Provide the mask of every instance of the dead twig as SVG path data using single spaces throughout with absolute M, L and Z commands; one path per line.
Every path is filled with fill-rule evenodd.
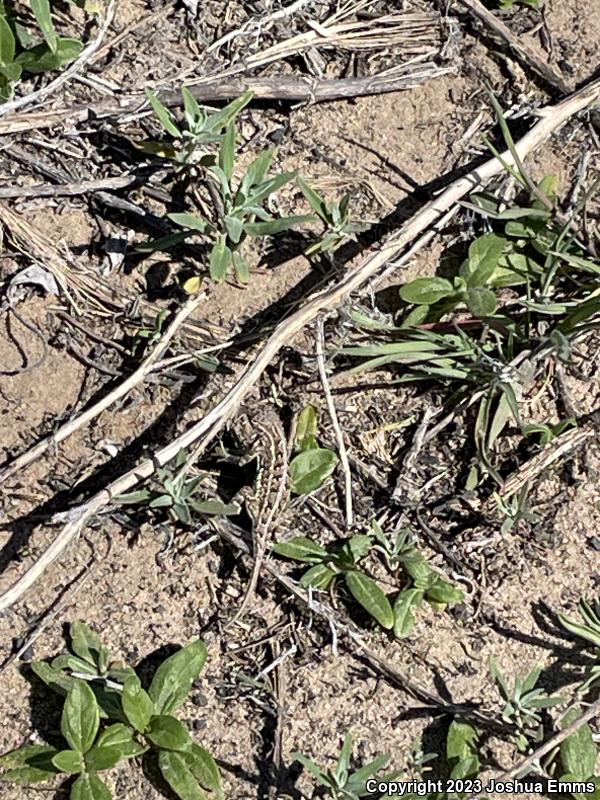
M 0 483 L 11 477 L 19 470 L 27 466 L 40 457 L 50 449 L 54 450 L 60 443 L 82 427 L 90 422 L 144 381 L 168 348 L 176 334 L 184 322 L 200 304 L 202 298 L 198 296 L 189 299 L 179 310 L 152 351 L 136 370 L 104 397 L 90 407 L 76 418 L 70 420 L 60 427 L 56 432 L 42 440 L 18 457 L 0 472 Z
M 316 103 L 411 89 L 433 78 L 452 73 L 454 69 L 447 67 L 439 67 L 433 63 L 427 62 L 418 65 L 361 78 L 339 79 L 320 79 L 297 76 L 281 76 L 274 78 L 223 78 L 219 75 L 208 83 L 188 87 L 197 100 L 204 103 L 231 100 L 250 90 L 257 99 L 282 100 L 293 102 L 308 101 Z M 93 105 L 63 107 L 54 110 L 15 115 L 0 121 L 0 135 L 49 127 L 67 121 L 72 124 L 109 117 L 117 118 L 143 111 L 148 106 L 144 94 L 123 95 L 116 103 L 113 98 Z M 170 107 L 181 106 L 182 98 L 180 92 L 160 91 L 159 96 L 162 103 Z
M 319 317 L 316 323 L 316 356 L 318 369 L 328 410 L 335 436 L 344 478 L 346 528 L 350 529 L 354 523 L 354 518 L 352 496 L 352 475 L 343 433 L 340 426 L 327 375 L 325 363 L 324 350 L 325 343 L 323 318 Z
M 14 584 L 0 595 L 0 610 L 10 607 L 26 592 L 78 534 L 87 521 L 108 504 L 154 473 L 155 469 L 167 463 L 181 451 L 193 445 L 200 452 L 211 442 L 231 417 L 235 415 L 240 404 L 284 345 L 324 312 L 335 308 L 380 271 L 386 264 L 432 225 L 467 194 L 504 170 L 503 163 L 496 158 L 492 158 L 456 181 L 412 216 L 387 242 L 371 250 L 355 268 L 349 271 L 334 285 L 318 293 L 277 326 L 240 378 L 224 397 L 208 414 L 171 442 L 157 451 L 153 456 L 118 478 L 87 501 L 54 519 L 66 523 L 50 545 Z M 540 119 L 515 145 L 521 159 L 539 146 L 574 115 L 586 109 L 600 98 L 600 78 L 593 81 L 556 105 L 539 110 Z M 509 150 L 502 155 L 503 162 L 515 166 L 513 155 Z
M 540 58 L 534 50 L 525 44 L 495 15 L 490 11 L 478 0 L 459 0 L 460 3 L 479 19 L 492 31 L 503 39 L 524 66 L 532 70 L 560 95 L 566 95 L 572 90 L 561 73 L 555 70 Z
M 66 196 L 73 196 L 105 190 L 114 190 L 126 187 L 134 183 L 139 179 L 133 175 L 126 175 L 74 183 L 52 184 L 40 184 L 28 186 L 0 187 L 0 199 L 27 198 Z

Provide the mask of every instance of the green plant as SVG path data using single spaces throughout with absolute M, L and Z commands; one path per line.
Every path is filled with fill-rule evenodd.
M 204 167 L 216 164 L 216 157 L 210 146 L 222 143 L 225 135 L 223 131 L 232 123 L 240 112 L 251 100 L 253 96 L 250 91 L 226 105 L 223 109 L 216 111 L 199 105 L 188 88 L 182 87 L 182 93 L 184 104 L 184 125 L 178 123 L 167 107 L 163 105 L 155 94 L 146 89 L 146 96 L 158 120 L 167 134 L 174 138 L 176 144 L 152 141 L 141 142 L 138 146 L 144 151 L 171 159 L 177 162 L 182 168 L 197 165 Z
M 517 747 L 520 751 L 526 751 L 531 741 L 540 742 L 543 735 L 543 728 L 540 710 L 559 705 L 565 702 L 565 698 L 558 696 L 549 696 L 543 689 L 536 686 L 542 670 L 542 665 L 535 666 L 526 676 L 515 676 L 513 688 L 511 690 L 507 679 L 493 658 L 490 658 L 490 673 L 499 692 L 506 704 L 502 713 L 503 719 L 515 726 L 516 732 L 515 739 Z
M 204 173 L 213 206 L 213 220 L 203 219 L 188 213 L 173 213 L 168 216 L 175 224 L 183 228 L 183 232 L 167 236 L 144 245 L 141 250 L 167 249 L 191 236 L 200 235 L 208 239 L 210 248 L 209 261 L 209 276 L 216 281 L 222 281 L 233 268 L 239 281 L 246 282 L 249 278 L 249 265 L 243 254 L 243 247 L 248 237 L 260 237 L 269 236 L 291 228 L 298 224 L 313 220 L 311 216 L 274 217 L 265 205 L 271 195 L 296 176 L 294 172 L 286 172 L 270 177 L 268 173 L 276 153 L 275 149 L 263 151 L 250 165 L 234 188 L 236 130 L 234 123 L 230 122 L 221 141 L 216 163 L 209 163 Z M 196 292 L 199 286 L 199 278 L 192 278 L 183 287 L 189 292 Z
M 377 523 L 372 524 L 373 535 L 355 535 L 341 542 L 336 542 L 326 547 L 306 537 L 296 537 L 286 542 L 276 544 L 272 550 L 279 555 L 311 565 L 300 579 L 301 586 L 327 590 L 342 580 L 352 596 L 383 628 L 392 629 L 398 638 L 406 636 L 414 627 L 414 609 L 425 600 L 436 610 L 442 610 L 449 604 L 460 602 L 464 599 L 463 593 L 447 581 L 429 565 L 425 558 L 408 540 L 405 533 L 400 536 L 401 545 L 392 545 Z M 377 582 L 358 567 L 358 563 L 369 554 L 377 551 L 382 552 L 389 565 L 390 552 L 394 553 L 392 564 L 393 570 L 401 566 L 409 584 L 398 593 L 392 606 L 388 598 Z
M 136 330 L 132 338 L 131 351 L 132 355 L 136 358 L 140 358 L 149 346 L 156 344 L 162 336 L 164 324 L 168 316 L 168 310 L 164 309 L 157 313 L 151 327 L 141 326 Z
M 593 654 L 597 662 L 587 668 L 587 678 L 580 691 L 586 691 L 593 684 L 600 679 L 600 597 L 591 602 L 581 599 L 578 605 L 581 621 L 573 620 L 563 614 L 559 614 L 560 622 L 567 631 L 592 645 Z
M 475 192 L 465 206 L 486 218 L 486 231 L 469 245 L 468 253 L 453 279 L 437 276 L 413 280 L 399 289 L 406 306 L 404 315 L 397 325 L 372 319 L 360 311 L 353 314 L 357 330 L 366 342 L 341 348 L 340 353 L 359 362 L 350 372 L 381 368 L 391 364 L 403 366 L 398 381 L 437 380 L 454 389 L 448 403 L 456 411 L 474 408 L 473 433 L 478 459 L 469 473 L 466 489 L 473 490 L 489 477 L 500 486 L 498 443 L 503 433 L 512 426 L 526 438 L 538 433 L 542 446 L 564 431 L 574 420 L 522 422 L 519 406 L 523 395 L 557 360 L 569 364 L 573 342 L 596 326 L 600 307 L 600 265 L 586 256 L 585 248 L 577 233 L 581 203 L 568 220 L 559 212 L 555 178 L 550 176 L 536 184 L 525 170 L 496 99 L 492 99 L 506 143 L 518 167 L 506 167 L 525 194 L 509 206 L 491 192 Z M 510 501 L 510 507 L 499 506 L 507 515 L 507 529 L 520 520 L 534 521 L 521 496 Z M 502 156 L 490 145 L 493 153 L 502 160 Z
M 13 95 L 15 86 L 24 73 L 35 74 L 56 70 L 76 59 L 84 47 L 79 39 L 60 37 L 56 32 L 52 18 L 49 0 L 30 0 L 30 6 L 44 41 L 23 25 L 13 7 L 0 0 L 0 101 L 9 100 Z
M 479 753 L 480 737 L 476 729 L 470 724 L 460 719 L 454 719 L 450 724 L 446 738 L 444 754 L 429 753 L 425 755 L 413 751 L 411 777 L 402 781 L 391 781 L 389 793 L 378 796 L 383 800 L 417 800 L 421 798 L 428 800 L 456 800 L 470 797 L 476 792 L 478 797 L 483 788 L 483 782 L 478 778 L 481 768 L 481 762 Z M 427 770 L 433 769 L 437 775 L 445 775 L 445 779 L 430 780 L 428 774 L 424 774 L 423 767 L 428 764 Z M 418 791 L 411 791 L 411 782 L 419 782 Z M 369 788 L 376 789 L 375 782 L 371 780 Z
M 432 568 L 422 553 L 405 538 L 402 547 L 396 552 L 396 561 L 401 567 L 408 579 L 408 585 L 400 591 L 395 600 L 393 609 L 394 617 L 394 634 L 399 638 L 407 636 L 413 629 L 415 622 L 414 612 L 426 600 L 436 611 L 443 611 L 447 606 L 459 603 L 464 600 L 464 592 L 448 581 L 436 570 Z
M 308 247 L 305 252 L 307 256 L 321 252 L 331 252 L 338 248 L 345 239 L 367 229 L 368 225 L 350 221 L 349 211 L 350 195 L 346 194 L 339 202 L 328 202 L 300 177 L 298 176 L 297 183 L 308 202 L 311 208 L 326 227 L 325 233 L 321 239 Z
M 221 515 L 225 516 L 239 514 L 240 508 L 236 503 L 225 503 L 207 496 L 208 492 L 206 485 L 209 476 L 206 472 L 189 476 L 187 470 L 187 452 L 183 450 L 176 456 L 173 467 L 163 467 L 156 470 L 152 486 L 119 496 L 119 504 L 142 504 L 152 510 L 165 509 L 172 520 L 188 525 L 192 524 L 194 515 L 206 516 Z
M 596 765 L 598 758 L 598 750 L 591 727 L 585 722 L 577 731 L 569 736 L 561 743 L 556 765 L 560 771 L 560 781 L 566 784 L 580 783 L 595 784 L 596 788 L 594 792 L 584 792 L 574 791 L 570 793 L 577 800 L 600 800 L 600 779 L 596 774 Z M 577 708 L 573 708 L 566 713 L 561 721 L 561 728 L 566 728 L 581 716 L 581 711 Z
M 535 9 L 539 9 L 540 5 L 540 0 L 500 0 L 500 7 L 504 9 L 511 9 L 516 5 L 520 3 L 524 5 Z
M 387 765 L 389 761 L 389 754 L 379 756 L 372 761 L 355 770 L 351 769 L 353 743 L 351 733 L 347 733 L 336 766 L 334 770 L 322 768 L 309 758 L 299 753 L 294 753 L 293 758 L 300 762 L 316 780 L 319 785 L 325 789 L 327 795 L 336 800 L 358 800 L 363 797 L 369 796 L 373 793 L 366 789 L 366 782 Z M 381 778 L 381 780 L 393 780 L 394 774 Z
M 163 777 L 181 800 L 207 800 L 208 796 L 223 798 L 218 768 L 210 753 L 192 740 L 187 729 L 174 714 L 183 703 L 206 662 L 206 649 L 202 641 L 195 641 L 179 650 L 160 664 L 146 692 L 133 667 L 110 663 L 108 651 L 94 632 L 81 621 L 70 626 L 70 652 L 53 660 L 50 664 L 40 661 L 31 663 L 33 670 L 50 688 L 66 696 L 62 713 L 61 732 L 67 747 L 59 749 L 43 745 L 25 746 L 0 757 L 0 781 L 30 784 L 49 780 L 60 774 L 77 775 L 71 786 L 70 800 L 111 800 L 110 791 L 99 774 L 116 766 L 119 761 L 147 754 L 156 758 Z
M 335 543 L 326 548 L 320 544 L 306 537 L 295 537 L 286 542 L 277 543 L 273 548 L 274 552 L 281 556 L 312 565 L 304 574 L 299 582 L 302 586 L 327 590 L 340 580 L 344 581 L 346 587 L 355 600 L 384 628 L 391 629 L 394 624 L 393 610 L 387 597 L 376 581 L 357 568 L 357 563 L 371 550 L 373 537 L 365 535 L 356 535 L 341 543 Z
M 291 491 L 297 494 L 307 494 L 321 487 L 334 471 L 338 462 L 337 453 L 327 448 L 320 447 L 317 440 L 318 422 L 316 409 L 310 405 L 305 407 L 299 415 L 294 442 L 295 456 L 290 460 L 289 473 L 291 481 Z

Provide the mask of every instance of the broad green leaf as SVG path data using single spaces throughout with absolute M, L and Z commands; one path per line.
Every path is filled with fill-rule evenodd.
M 220 800 L 223 796 L 220 775 L 217 764 L 212 756 L 205 748 L 193 743 L 189 751 L 182 753 L 184 759 L 189 769 L 201 786 L 215 793 L 216 797 Z
M 260 204 L 268 197 L 296 176 L 296 172 L 286 172 L 275 176 L 265 181 L 258 186 L 254 188 L 247 199 L 247 205 L 255 205 Z
M 237 217 L 231 215 L 226 217 L 225 218 L 224 223 L 229 238 L 233 244 L 238 244 L 244 232 L 244 223 Z
M 65 750 L 60 752 L 59 752 L 52 758 L 52 762 L 57 769 L 61 772 L 69 774 L 78 774 L 83 771 L 84 767 L 82 753 L 72 750 Z
M 61 723 L 61 733 L 71 748 L 85 754 L 93 746 L 99 727 L 99 707 L 95 696 L 88 684 L 81 680 L 77 680 L 69 692 L 63 708 Z
M 207 656 L 206 647 L 202 641 L 196 640 L 183 648 L 168 658 L 158 667 L 151 684 L 148 693 L 153 702 L 156 714 L 169 714 L 179 708 L 185 700 L 193 683 L 198 677 L 205 663 Z
M 90 675 L 98 675 L 98 670 L 96 666 L 76 656 L 68 654 L 64 654 L 54 658 L 51 663 L 51 667 L 56 670 L 63 670 L 68 669 L 75 672 L 79 672 Z
M 303 574 L 300 580 L 300 585 L 306 588 L 310 586 L 316 589 L 326 590 L 334 579 L 337 573 L 325 564 L 315 564 Z
M 431 577 L 434 573 L 431 567 L 421 552 L 416 547 L 411 547 L 400 554 L 399 559 L 404 569 L 413 580 L 418 588 L 424 588 L 429 586 Z
M 85 623 L 81 621 L 76 621 L 70 625 L 70 633 L 72 649 L 78 656 L 91 665 L 97 668 L 99 674 L 103 674 L 106 670 L 108 666 L 109 656 L 108 650 L 102 643 L 98 635 Z
M 394 614 L 391 606 L 385 594 L 379 586 L 373 579 L 358 571 L 350 571 L 344 574 L 346 585 L 355 599 L 380 625 L 386 629 L 391 629 L 394 625 Z
M 240 184 L 240 192 L 246 199 L 252 187 L 261 183 L 264 179 L 266 174 L 270 167 L 276 152 L 275 148 L 271 148 L 261 152 L 257 158 L 250 164 Z
M 186 760 L 185 754 L 166 750 L 161 750 L 158 757 L 160 770 L 164 778 L 176 795 L 182 800 L 208 800 L 205 794 L 199 787 L 196 779 Z
M 466 305 L 473 316 L 481 318 L 491 316 L 495 311 L 497 307 L 497 301 L 494 292 L 489 289 L 481 287 L 474 287 L 467 290 L 465 298 Z
M 103 731 L 98 738 L 96 744 L 96 748 L 114 748 L 118 750 L 121 758 L 132 758 L 145 752 L 148 748 L 134 740 L 133 736 L 133 732 L 129 727 L 122 723 L 117 723 L 110 726 Z
M 446 743 L 446 755 L 449 760 L 463 760 L 477 753 L 477 746 L 478 734 L 475 728 L 468 723 L 455 720 L 450 725 L 447 736 Z
M 451 282 L 444 278 L 438 277 L 425 277 L 418 278 L 400 288 L 400 297 L 404 302 L 419 305 L 431 305 L 446 297 L 448 297 L 454 294 L 454 288 Z
M 338 462 L 338 457 L 336 453 L 326 448 L 316 448 L 301 452 L 294 457 L 289 465 L 289 472 L 291 480 L 291 491 L 297 494 L 307 494 L 319 488 L 333 474 Z
M 186 87 L 182 87 L 182 95 L 184 103 L 184 111 L 187 123 L 190 129 L 194 128 L 198 121 L 203 118 L 203 113 L 198 103 L 190 90 Z
M 267 221 L 246 223 L 243 230 L 249 235 L 258 237 L 265 236 L 270 236 L 304 223 L 314 221 L 314 217 L 307 215 L 296 215 L 298 216 L 283 217 Z
M 600 778 L 596 776 L 591 776 L 584 782 L 587 784 L 592 784 L 596 788 L 592 791 L 582 791 L 584 792 L 574 791 L 570 792 L 570 796 L 578 800 L 600 800 Z M 582 783 L 581 777 L 568 773 L 560 777 L 560 782 L 574 784 Z
M 248 263 L 239 251 L 234 250 L 232 256 L 236 276 L 241 283 L 247 283 L 250 276 L 250 271 Z
M 10 26 L 7 20 L 4 16 L 0 16 L 0 64 L 5 65 L 9 65 L 13 62 L 15 53 L 15 39 Z
M 597 747 L 594 741 L 591 727 L 586 723 L 562 742 L 560 746 L 560 758 L 564 771 L 576 776 L 578 781 L 584 780 L 594 776 L 597 758 Z M 566 727 L 575 721 L 581 713 L 575 708 L 570 715 L 565 715 L 561 726 Z
M 41 680 L 54 691 L 62 695 L 67 695 L 69 691 L 78 680 L 66 675 L 59 670 L 55 669 L 48 663 L 41 661 L 33 661 L 30 665 L 32 670 L 37 676 Z
M 81 53 L 84 47 L 80 40 L 71 38 L 59 38 L 54 54 L 45 43 L 20 53 L 14 61 L 21 66 L 26 73 L 37 74 L 60 69 L 75 60 Z
M 350 774 L 344 788 L 348 790 L 356 792 L 360 796 L 366 793 L 365 784 L 368 779 L 386 766 L 391 758 L 388 754 L 383 754 L 367 764 Z M 384 779 L 388 776 L 384 776 Z
M 52 53 L 56 53 L 58 44 L 58 38 L 52 20 L 49 0 L 30 0 L 30 4 L 33 12 L 44 38 Z
M 178 751 L 188 750 L 192 743 L 189 732 L 179 720 L 168 714 L 156 716 L 151 719 L 150 726 L 146 735 L 147 739 L 156 747 L 162 749 Z
M 480 770 L 480 758 L 475 754 L 458 761 L 451 771 L 450 776 L 454 780 L 473 778 L 477 776 Z
M 298 417 L 295 435 L 294 445 L 296 450 L 303 451 L 309 449 L 314 449 L 319 446 L 316 443 L 316 438 L 318 427 L 318 421 L 316 408 L 312 405 L 307 405 L 301 412 Z
M 422 590 L 414 588 L 401 591 L 395 601 L 393 609 L 394 619 L 394 635 L 398 638 L 402 638 L 408 635 L 412 630 L 415 624 L 414 609 L 421 604 L 424 594 Z
M 366 555 L 371 550 L 373 543 L 373 537 L 369 535 L 354 535 L 347 542 L 346 546 L 354 562 L 356 562 Z
M 70 800 L 112 800 L 111 794 L 105 783 L 96 775 L 83 774 L 76 780 L 71 789 Z
M 124 757 L 119 746 L 104 746 L 93 748 L 85 754 L 85 761 L 86 771 L 91 772 L 96 772 L 111 769 Z
M 472 242 L 469 248 L 468 259 L 465 270 L 461 269 L 461 276 L 466 279 L 468 287 L 481 287 L 486 284 L 496 268 L 505 248 L 508 244 L 506 239 L 493 233 L 489 233 L 482 236 Z
M 191 508 L 199 514 L 210 515 L 222 515 L 220 516 L 236 515 L 240 513 L 240 506 L 235 503 L 225 503 L 215 500 L 207 500 L 199 502 L 193 501 L 188 501 Z
M 328 557 L 328 552 L 322 545 L 306 537 L 295 537 L 285 542 L 276 543 L 271 550 L 279 555 L 289 558 L 310 563 L 315 562 L 319 562 Z
M 209 269 L 211 278 L 216 281 L 223 280 L 226 276 L 229 267 L 232 261 L 232 253 L 230 249 L 227 245 L 223 235 L 214 245 L 211 251 L 209 261 Z
M 148 89 L 145 90 L 146 97 L 164 129 L 170 134 L 176 138 L 181 138 L 181 133 L 175 122 L 171 112 L 163 105 L 155 94 Z
M 347 781 L 353 745 L 351 732 L 348 732 L 345 737 L 339 756 L 335 774 L 337 781 L 340 786 L 344 786 Z
M 249 91 L 232 101 L 222 109 L 209 116 L 207 124 L 213 132 L 219 132 L 235 118 L 239 113 L 253 98 L 253 93 Z
M 0 756 L 0 765 L 5 771 L 0 777 L 0 782 L 9 782 L 21 784 L 33 784 L 51 779 L 57 774 L 57 770 L 51 760 L 58 751 L 52 747 L 44 745 L 27 745 Z
M 132 675 L 124 683 L 122 695 L 122 704 L 123 710 L 128 721 L 136 730 L 143 733 L 147 728 L 151 718 L 154 713 L 154 705 L 152 700 L 146 691 L 142 688 L 141 683 L 137 675 Z
M 440 577 L 436 577 L 435 582 L 426 591 L 426 599 L 435 603 L 441 603 L 447 605 L 461 603 L 464 599 L 464 592 L 449 582 Z

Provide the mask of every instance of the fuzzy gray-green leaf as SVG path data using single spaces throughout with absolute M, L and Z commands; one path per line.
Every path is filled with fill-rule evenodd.
M 202 641 L 198 640 L 184 647 L 164 661 L 157 669 L 148 692 L 155 706 L 155 714 L 169 714 L 179 708 L 186 698 L 193 683 L 199 675 L 205 663 L 207 656 L 206 647 Z
M 99 708 L 95 695 L 87 683 L 78 680 L 70 690 L 64 705 L 61 721 L 61 732 L 71 749 L 84 753 L 92 747 L 99 729 Z
M 394 614 L 390 603 L 385 594 L 375 581 L 363 573 L 358 571 L 345 572 L 345 581 L 351 593 L 355 599 L 380 625 L 386 629 L 391 629 L 394 624 Z

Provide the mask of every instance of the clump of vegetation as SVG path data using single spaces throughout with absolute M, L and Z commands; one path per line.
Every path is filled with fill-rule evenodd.
M 415 625 L 414 610 L 426 599 L 435 610 L 444 610 L 447 605 L 461 602 L 464 598 L 463 592 L 444 579 L 427 561 L 414 545 L 408 543 L 408 533 L 404 533 L 399 544 L 392 544 L 377 523 L 373 523 L 373 533 L 369 535 L 355 535 L 344 541 L 336 541 L 326 547 L 307 537 L 295 537 L 286 542 L 277 543 L 273 548 L 275 553 L 290 559 L 311 565 L 300 579 L 301 586 L 324 590 L 332 590 L 340 581 L 359 605 L 385 629 L 393 629 L 396 636 L 400 638 L 409 634 Z M 407 578 L 408 585 L 397 593 L 393 605 L 379 583 L 358 566 L 363 558 L 378 551 L 384 553 L 387 563 L 396 574 L 401 567 Z
M 70 626 L 70 652 L 47 663 L 42 661 L 32 662 L 32 669 L 48 687 L 66 697 L 62 711 L 61 732 L 64 741 L 59 748 L 46 745 L 25 746 L 0 757 L 0 781 L 24 784 L 35 784 L 53 779 L 60 775 L 75 776 L 70 789 L 71 800 L 110 800 L 111 794 L 101 774 L 113 768 L 122 760 L 143 756 L 155 759 L 165 780 L 181 800 L 206 800 L 210 797 L 223 798 L 219 770 L 210 753 L 193 741 L 186 727 L 174 714 L 182 705 L 204 666 L 207 654 L 205 645 L 198 640 L 182 648 L 160 664 L 147 690 L 132 667 L 110 661 L 109 652 L 97 635 L 82 621 Z
M 30 0 L 30 6 L 39 30 L 32 30 L 24 24 L 18 6 L 0 1 L 0 101 L 11 100 L 16 85 L 24 74 L 36 74 L 57 70 L 75 60 L 84 48 L 82 42 L 78 39 L 59 36 L 55 29 L 49 0 Z
M 151 511 L 166 510 L 171 520 L 188 525 L 192 524 L 194 517 L 221 515 L 226 516 L 239 514 L 240 508 L 236 503 L 225 503 L 214 497 L 207 487 L 209 477 L 208 473 L 192 474 L 188 471 L 188 454 L 186 450 L 181 450 L 174 459 L 173 466 L 158 468 L 152 477 L 151 484 L 139 490 L 119 496 L 119 503 L 124 504 L 143 505 Z
M 366 787 L 367 781 L 374 776 L 389 763 L 389 754 L 379 756 L 372 761 L 357 769 L 352 769 L 352 758 L 353 742 L 351 733 L 347 733 L 334 770 L 323 769 L 311 759 L 299 753 L 294 753 L 293 757 L 302 764 L 314 778 L 319 786 L 324 790 L 326 795 L 336 800 L 356 800 L 373 794 Z M 392 780 L 397 776 L 393 774 L 379 778 L 381 780 Z
M 473 435 L 477 456 L 466 479 L 466 488 L 471 491 L 490 479 L 493 488 L 501 485 L 499 443 L 502 434 L 511 427 L 546 444 L 577 423 L 571 416 L 558 422 L 543 419 L 526 425 L 520 411 L 521 399 L 538 376 L 546 374 L 556 361 L 569 365 L 574 342 L 595 326 L 599 310 L 600 265 L 588 257 L 578 233 L 580 205 L 567 220 L 560 211 L 553 176 L 535 184 L 521 162 L 500 109 L 494 99 L 505 140 L 519 167 L 508 169 L 522 193 L 512 205 L 490 192 L 473 193 L 467 206 L 485 219 L 485 231 L 472 242 L 455 278 L 425 277 L 411 281 L 399 289 L 405 314 L 394 324 L 377 321 L 358 311 L 353 316 L 363 342 L 341 348 L 341 353 L 358 362 L 351 372 L 376 369 L 391 365 L 403 367 L 397 382 L 438 380 L 452 389 L 450 404 L 455 411 L 473 408 Z M 498 504 L 507 516 L 506 530 L 522 519 L 536 520 L 527 504 L 528 484 L 507 504 L 498 497 Z

